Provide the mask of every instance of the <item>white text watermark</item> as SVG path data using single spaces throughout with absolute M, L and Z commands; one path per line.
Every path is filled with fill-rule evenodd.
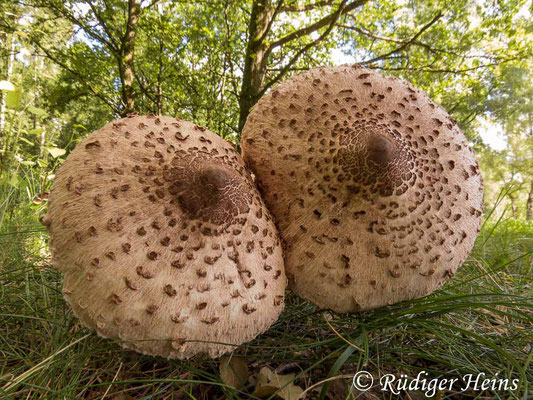
M 429 378 L 429 374 L 425 371 L 421 371 L 416 377 L 411 378 L 406 375 L 402 374 L 398 376 L 391 374 L 386 374 L 375 380 L 379 386 L 379 390 L 391 393 L 397 395 L 404 391 L 422 391 L 426 397 L 433 397 L 439 391 L 446 391 L 459 390 L 463 392 L 470 390 L 475 391 L 481 391 L 490 390 L 495 391 L 514 390 L 518 389 L 519 383 L 519 379 L 500 378 L 497 373 L 491 377 L 482 372 L 478 374 L 466 374 L 459 378 Z M 368 371 L 359 371 L 354 375 L 353 382 L 354 388 L 360 391 L 366 391 L 370 389 L 374 386 L 374 377 Z

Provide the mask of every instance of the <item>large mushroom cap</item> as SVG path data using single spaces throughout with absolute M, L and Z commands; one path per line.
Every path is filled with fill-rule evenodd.
M 285 265 L 290 287 L 297 293 L 320 307 L 346 312 L 370 309 L 426 295 L 438 287 L 455 272 L 471 250 L 479 230 L 482 210 L 482 182 L 478 165 L 464 135 L 442 107 L 435 104 L 422 92 L 406 82 L 355 66 L 317 68 L 296 76 L 274 89 L 260 100 L 251 113 L 243 130 L 242 154 L 258 178 L 266 202 L 276 221 L 285 245 Z
M 201 352 L 213 357 L 234 349 L 234 345 L 250 340 L 267 329 L 277 318 L 283 308 L 285 280 L 280 242 L 274 225 L 240 156 L 231 145 L 215 134 L 189 122 L 167 117 L 141 116 L 127 118 L 110 123 L 80 142 L 59 170 L 50 194 L 49 211 L 43 222 L 48 226 L 54 265 L 64 273 L 64 293 L 74 312 L 86 326 L 94 329 L 102 336 L 117 339 L 126 347 L 143 353 L 173 358 L 186 358 Z

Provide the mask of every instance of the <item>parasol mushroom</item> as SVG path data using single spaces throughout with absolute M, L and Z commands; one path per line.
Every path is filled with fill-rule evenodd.
M 48 214 L 42 219 L 50 233 L 50 243 L 55 267 L 64 273 L 64 295 L 83 324 L 97 331 L 99 335 L 119 340 L 123 346 L 142 353 L 174 358 L 187 358 L 201 353 L 215 357 L 264 332 L 277 318 L 283 307 L 286 281 L 279 238 L 270 216 L 240 156 L 230 144 L 212 132 L 184 120 L 151 116 L 130 116 L 108 124 L 79 143 L 60 168 L 50 193 Z
M 341 312 L 366 310 L 424 296 L 436 289 L 452 276 L 471 250 L 480 228 L 483 190 L 479 167 L 471 148 L 454 120 L 425 94 L 407 82 L 356 66 L 316 68 L 298 75 L 275 88 L 260 100 L 249 116 L 242 134 L 243 157 L 255 174 L 267 204 L 277 224 L 285 246 L 285 264 L 290 289 L 319 306 Z

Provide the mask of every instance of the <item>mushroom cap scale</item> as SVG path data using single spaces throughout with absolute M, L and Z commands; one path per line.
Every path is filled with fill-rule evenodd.
M 83 324 L 97 331 L 99 335 L 119 340 L 123 346 L 143 353 L 171 358 L 187 358 L 201 353 L 215 358 L 262 333 L 276 320 L 283 307 L 286 282 L 279 237 L 273 222 L 241 157 L 230 144 L 217 135 L 189 122 L 169 117 L 133 116 L 108 124 L 79 143 L 59 169 L 50 193 L 48 213 L 43 220 L 49 231 L 54 266 L 64 273 L 64 295 Z
M 285 244 L 285 266 L 291 290 L 321 307 L 343 312 L 367 310 L 427 295 L 444 283 L 467 257 L 479 232 L 482 209 L 483 186 L 478 164 L 471 148 L 454 120 L 424 93 L 409 83 L 357 66 L 318 67 L 293 77 L 272 90 L 260 100 L 250 114 L 242 134 L 242 155 L 253 171 Z

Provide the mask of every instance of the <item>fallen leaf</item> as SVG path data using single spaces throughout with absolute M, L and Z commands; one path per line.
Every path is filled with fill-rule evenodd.
M 303 392 L 303 389 L 293 383 L 296 374 L 279 375 L 266 366 L 260 369 L 257 377 L 257 381 L 253 396 L 260 397 L 264 397 L 269 396 L 275 393 L 279 397 L 285 400 L 295 400 L 299 399 Z
M 248 379 L 249 375 L 248 367 L 244 358 L 236 356 L 223 356 L 220 360 L 219 370 L 222 381 L 227 385 L 240 389 L 245 385 Z
M 337 379 L 332 381 L 328 388 L 328 390 L 326 394 L 327 398 L 332 400 L 341 399 L 351 398 L 353 396 L 348 396 L 350 387 L 344 379 Z

